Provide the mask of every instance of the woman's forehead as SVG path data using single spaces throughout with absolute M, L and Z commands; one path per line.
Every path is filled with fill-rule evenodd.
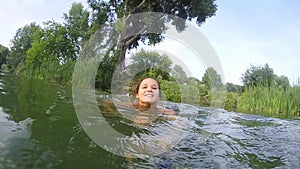
M 148 78 L 144 79 L 141 83 L 141 85 L 158 85 L 158 82 L 155 80 L 151 78 Z

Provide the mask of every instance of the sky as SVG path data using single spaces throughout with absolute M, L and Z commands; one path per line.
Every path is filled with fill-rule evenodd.
M 275 74 L 287 76 L 293 85 L 300 76 L 300 24 L 299 20 L 300 16 L 300 0 L 245 0 L 241 1 L 227 0 L 216 0 L 218 8 L 215 16 L 207 19 L 198 29 L 207 39 L 215 51 L 222 67 L 225 79 L 223 81 L 241 85 L 241 76 L 250 65 L 263 66 L 267 63 L 273 69 Z M 63 22 L 62 15 L 68 12 L 73 2 L 83 2 L 84 7 L 88 7 L 85 0 L 14 0 L 6 1 L 2 0 L 0 3 L 0 19 L 1 29 L 0 44 L 9 47 L 10 41 L 16 33 L 17 29 L 21 28 L 30 23 L 35 22 L 40 25 L 45 21 L 52 20 Z M 201 80 L 205 66 L 194 59 L 193 53 L 177 41 L 167 39 L 162 43 L 155 46 L 155 49 L 164 51 L 175 55 L 179 55 L 183 54 L 190 57 L 178 58 L 184 60 L 185 65 L 194 76 Z

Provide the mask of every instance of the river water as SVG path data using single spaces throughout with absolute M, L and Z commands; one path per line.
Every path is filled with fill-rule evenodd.
M 9 74 L 1 73 L 0 78 L 0 169 L 22 168 L 37 169 L 53 168 L 57 169 L 96 168 L 210 168 L 300 168 L 300 119 L 281 119 L 230 112 L 224 110 L 199 107 L 184 104 L 164 103 L 170 108 L 176 110 L 180 109 L 179 116 L 183 120 L 181 124 L 183 134 L 179 141 L 166 151 L 142 159 L 136 158 L 130 159 L 110 153 L 94 142 L 83 129 L 74 109 L 71 87 L 66 87 L 39 80 L 25 79 Z M 133 131 L 137 132 L 136 128 L 118 112 L 104 114 L 108 122 L 117 129 L 132 136 Z M 162 132 L 165 128 L 155 125 L 149 128 L 138 129 L 157 132 Z M 196 112 L 192 119 L 189 112 Z M 98 98 L 105 96 L 100 94 Z

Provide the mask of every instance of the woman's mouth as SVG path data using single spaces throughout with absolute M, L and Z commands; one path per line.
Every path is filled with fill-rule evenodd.
M 144 96 L 150 97 L 154 97 L 154 95 L 152 94 L 145 94 Z

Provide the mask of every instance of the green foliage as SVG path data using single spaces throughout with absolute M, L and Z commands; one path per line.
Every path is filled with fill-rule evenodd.
M 298 113 L 300 109 L 300 91 L 299 87 L 296 87 L 285 89 L 279 86 L 271 86 L 270 88 L 263 86 L 256 86 L 258 87 L 246 89 L 244 93 L 239 97 L 237 105 L 237 110 L 242 112 L 260 114 L 268 116 L 279 117 L 292 117 Z
M 162 93 L 163 98 L 164 98 L 169 101 L 176 102 L 181 102 L 181 98 L 180 89 L 179 85 L 174 81 L 170 81 L 162 80 L 160 81 L 160 85 Z
M 126 79 L 131 79 L 130 77 L 135 77 L 130 81 L 132 82 L 127 82 L 130 89 L 130 93 L 134 96 L 134 90 L 136 86 L 136 85 L 142 78 L 151 77 L 160 81 L 162 84 L 161 88 L 164 88 L 165 96 L 166 99 L 172 100 L 178 102 L 179 102 L 180 98 L 179 94 L 178 96 L 179 90 L 176 88 L 178 87 L 174 79 L 170 76 L 169 72 L 171 72 L 172 68 L 172 61 L 165 55 L 161 55 L 156 52 L 148 52 L 144 50 L 141 50 L 141 51 L 135 54 L 130 57 L 130 62 L 124 75 L 125 76 L 129 78 Z
M 73 67 L 75 62 L 76 56 L 71 42 L 67 35 L 67 30 L 61 25 L 55 22 L 50 21 L 45 24 L 45 28 L 39 30 L 34 33 L 32 47 L 26 51 L 26 59 L 24 68 L 22 71 L 23 74 L 40 79 L 45 79 L 53 81 L 69 83 L 72 76 Z
M 33 23 L 17 30 L 12 42 L 11 51 L 0 45 L 0 64 L 2 69 L 11 69 L 22 75 L 63 83 L 71 83 L 75 64 L 82 49 L 92 35 L 106 22 L 116 23 L 117 33 L 121 33 L 125 29 L 129 30 L 133 29 L 140 30 L 140 34 L 125 39 L 119 38 L 117 43 L 105 56 L 101 56 L 101 61 L 98 68 L 98 58 L 79 62 L 75 71 L 80 79 L 76 79 L 77 85 L 89 87 L 95 85 L 98 89 L 110 91 L 112 79 L 116 66 L 124 61 L 126 50 L 138 47 L 140 42 L 154 44 L 161 42 L 163 38 L 162 33 L 168 29 L 166 25 L 170 18 L 163 17 L 155 20 L 150 16 L 146 16 L 133 21 L 129 19 L 132 14 L 144 12 L 160 12 L 175 15 L 187 20 L 195 20 L 199 26 L 209 17 L 213 16 L 217 10 L 213 0 L 186 1 L 182 0 L 168 1 L 153 1 L 137 0 L 133 1 L 93 0 L 87 0 L 91 10 L 91 22 L 89 22 L 90 11 L 84 9 L 81 3 L 73 3 L 71 9 L 64 15 L 65 23 L 61 25 L 54 21 L 48 21 L 41 27 Z M 189 78 L 179 65 L 173 65 L 171 60 L 165 55 L 160 55 L 155 52 L 147 52 L 143 50 L 131 57 L 131 62 L 125 75 L 129 77 L 135 76 L 133 83 L 143 77 L 153 77 L 160 81 L 163 97 L 167 100 L 175 102 L 182 102 L 197 105 L 219 107 L 231 111 L 238 111 L 250 113 L 261 113 L 268 116 L 289 117 L 300 114 L 300 86 L 291 87 L 287 76 L 276 76 L 267 63 L 264 67 L 251 65 L 242 76 L 243 87 L 230 83 L 226 84 L 226 92 L 220 76 L 212 67 L 208 68 L 202 78 L 202 82 L 194 78 Z M 186 23 L 181 20 L 175 20 L 171 24 L 175 25 L 178 31 L 184 31 Z M 154 34 L 149 32 L 148 27 L 160 28 L 161 33 Z M 97 69 L 96 79 L 92 74 Z M 93 52 L 95 46 L 86 52 Z M 225 106 L 222 101 L 226 95 Z M 133 84 L 128 84 L 131 89 Z
M 69 14 L 64 13 L 64 18 L 66 22 L 65 21 L 64 27 L 65 27 L 67 31 L 68 37 L 70 40 L 74 49 L 76 56 L 78 56 L 84 44 L 89 38 L 91 34 L 91 30 L 89 24 L 89 15 L 90 15 L 88 11 L 84 9 L 83 5 L 80 3 L 73 3 L 71 8 L 68 13 Z
M 224 109 L 230 111 L 236 111 L 237 107 L 237 99 L 239 94 L 234 92 L 227 92 L 225 105 Z
M 202 78 L 202 83 L 203 83 L 206 90 L 208 91 L 206 96 L 204 96 L 205 100 L 204 104 L 207 106 L 223 108 L 226 97 L 226 92 L 224 84 L 223 85 L 221 77 L 214 68 L 210 67 L 208 67 L 205 72 Z M 203 100 L 201 103 L 203 104 Z
M 1 66 L 1 70 L 4 71 L 8 72 L 9 70 L 8 66 L 6 64 L 2 64 Z
M 277 76 L 276 74 L 275 79 L 275 83 L 274 81 L 275 85 L 276 86 L 281 87 L 285 89 L 285 90 L 289 88 L 290 86 L 291 88 L 289 81 L 287 77 L 282 75 L 283 76 Z
M 111 0 L 105 1 L 107 0 L 88 0 L 87 2 L 92 9 L 94 14 L 94 17 L 98 17 L 103 16 L 95 15 L 102 11 L 102 10 L 106 9 L 106 21 L 113 21 L 117 18 L 125 18 L 129 15 L 134 13 L 149 12 L 160 12 L 169 14 L 177 16 L 182 18 L 186 20 L 190 20 L 195 19 L 198 25 L 200 25 L 209 17 L 214 15 L 217 9 L 217 7 L 214 0 L 210 0 L 202 1 L 204 0 L 196 1 L 197 0 L 189 1 L 180 0 L 172 1 L 160 1 L 162 0 L 154 1 L 137 0 L 135 1 L 125 1 L 121 0 L 117 1 Z M 181 24 L 178 28 L 184 29 Z M 173 23 L 178 25 L 181 23 Z
M 43 30 L 38 30 L 34 33 L 33 38 L 33 40 L 32 47 L 27 50 L 26 53 L 26 58 L 25 63 L 32 68 L 36 68 L 36 69 L 42 64 L 43 60 L 49 58 L 49 55 L 46 50 L 47 42 L 46 40 L 42 40 L 45 38 L 41 38 L 39 37 L 43 37 Z
M 210 67 L 208 68 L 207 68 L 202 78 L 202 81 L 208 89 L 217 88 L 219 88 L 223 86 L 222 80 L 220 75 L 218 74 L 214 68 Z
M 131 61 L 129 66 L 128 67 L 128 74 L 137 74 L 138 72 L 138 76 L 143 77 L 148 77 L 148 76 L 152 77 L 156 77 L 157 79 L 161 79 L 168 80 L 170 75 L 169 72 L 171 72 L 172 67 L 172 61 L 165 55 L 161 55 L 156 52 L 149 52 L 142 50 L 136 54 L 131 56 L 130 59 Z
M 88 0 L 87 2 L 92 10 L 91 15 L 91 21 L 92 19 L 91 26 L 91 34 L 94 34 L 97 30 L 101 28 L 103 24 L 107 21 L 107 14 L 111 9 L 107 4 L 106 2 L 97 1 L 93 0 Z
M 268 64 L 264 64 L 266 65 L 263 67 L 259 66 L 255 66 L 251 65 L 250 66 L 242 76 L 242 82 L 247 88 L 252 87 L 261 86 L 270 87 L 271 85 L 274 81 L 275 75 L 272 68 L 270 68 Z
M 181 66 L 177 65 L 175 65 L 174 68 L 173 68 L 171 73 L 172 77 L 173 77 L 180 83 L 185 83 L 187 80 L 187 76 L 185 72 L 183 70 Z
M 200 94 L 199 89 L 199 85 L 201 82 L 197 79 L 193 78 L 189 78 L 185 77 L 187 79 L 184 84 L 179 82 L 180 89 L 181 99 L 183 103 L 186 103 L 194 105 L 199 105 L 201 95 Z
M 174 77 L 169 77 L 169 80 L 167 80 L 159 79 L 160 87 L 162 94 L 163 101 L 164 100 L 166 100 L 179 103 L 180 102 L 195 105 L 199 105 L 200 100 L 199 87 L 198 85 L 199 81 L 194 79 L 187 80 L 186 83 L 179 83 L 172 78 Z M 154 76 L 147 76 L 147 72 L 140 75 L 136 76 L 132 83 L 130 87 L 131 87 L 131 94 L 134 95 L 134 90 L 136 86 L 136 85 L 133 84 L 137 84 L 140 78 L 147 77 L 157 78 Z
M 44 60 L 39 66 L 38 68 L 32 66 L 26 66 L 26 68 L 23 68 L 22 75 L 26 76 L 27 77 L 31 77 L 37 79 L 42 79 L 47 80 L 53 82 L 61 83 L 66 84 L 71 84 L 72 78 L 75 62 L 70 62 L 63 64 L 63 65 L 58 62 L 55 60 Z
M 74 85 L 79 86 L 85 88 L 85 87 L 88 88 L 94 87 L 95 83 L 95 70 L 97 70 L 98 62 L 100 60 L 94 61 L 96 60 L 86 59 L 88 60 L 82 59 L 77 62 L 75 66 L 76 66 L 73 73 L 77 76 L 75 76 L 73 77 L 72 82 Z
M 296 86 L 291 88 L 288 78 L 285 76 L 278 76 L 274 74 L 272 69 L 267 64 L 263 67 L 250 65 L 252 66 L 243 74 L 242 81 L 246 87 L 242 94 L 237 100 L 237 110 L 242 112 L 260 114 L 268 116 L 281 117 L 291 117 L 295 115 L 299 115 L 300 105 L 300 96 L 299 98 L 300 90 Z
M 36 37 L 34 38 L 36 38 L 34 42 L 39 43 L 46 43 L 45 47 L 44 52 L 47 57 L 48 54 L 48 57 L 52 57 L 58 60 L 62 63 L 65 63 L 69 61 L 73 61 L 77 59 L 77 58 L 73 44 L 68 31 L 64 26 L 53 21 L 49 21 L 45 23 L 45 27 L 42 33 L 43 34 Z
M 115 50 L 112 50 L 112 51 L 106 54 L 100 63 L 98 68 L 95 83 L 95 87 L 104 91 L 108 91 L 111 89 L 111 85 L 112 79 L 116 66 L 116 60 L 117 58 Z
M 116 23 L 116 31 L 121 34 L 124 30 L 128 31 L 137 30 L 139 33 L 127 38 L 119 38 L 116 46 L 117 46 L 119 53 L 117 64 L 119 65 L 124 64 L 126 50 L 138 47 L 140 42 L 151 44 L 156 44 L 162 41 L 163 39 L 162 33 L 168 29 L 167 24 L 170 18 L 163 16 L 154 19 L 151 15 L 134 19 L 130 19 L 131 14 L 149 12 L 159 12 L 174 15 L 184 19 L 182 20 L 179 19 L 171 22 L 179 32 L 185 30 L 185 20 L 190 20 L 195 19 L 197 24 L 200 26 L 207 18 L 213 16 L 217 10 L 216 5 L 214 0 L 196 1 L 197 0 L 189 1 L 182 0 L 170 1 L 149 1 L 143 0 L 127 1 L 121 0 L 117 1 L 111 0 L 88 0 L 87 2 L 92 10 L 93 24 L 93 28 L 100 28 L 100 25 L 105 22 Z M 124 73 L 124 66 L 120 66 L 120 76 Z M 151 33 L 151 30 L 158 30 L 161 32 L 155 33 Z
M 21 64 L 24 64 L 26 57 L 26 51 L 30 49 L 33 42 L 33 36 L 35 33 L 37 31 L 41 29 L 39 26 L 34 23 L 29 24 L 31 25 L 27 25 L 22 28 L 18 29 L 16 34 L 12 40 L 11 43 L 12 43 L 11 50 L 11 51 L 7 57 L 7 66 L 12 70 L 18 71 L 17 67 L 20 66 L 21 68 Z
M 3 66 L 1 65 L 6 64 L 6 59 L 9 53 L 9 49 L 1 45 L 0 46 L 0 66 Z
M 217 88 L 219 89 L 215 89 L 209 90 L 210 107 L 219 108 L 224 108 L 226 101 L 226 97 L 227 93 L 225 89 L 226 88 Z
M 117 20 L 116 23 L 115 28 L 118 33 L 120 33 L 126 28 L 126 24 L 124 20 Z
M 242 93 L 243 89 L 243 87 L 242 86 L 231 83 L 226 83 L 226 91 L 230 92 L 241 93 Z
M 208 107 L 210 106 L 211 98 L 210 94 L 208 93 L 210 93 L 206 86 L 201 82 L 201 84 L 199 81 L 198 86 L 200 99 L 199 101 L 199 105 L 202 106 Z
M 73 3 L 71 8 L 68 14 L 64 14 L 64 18 L 66 22 L 62 25 L 54 21 L 50 21 L 44 22 L 43 28 L 32 23 L 30 25 L 18 30 L 16 35 L 12 41 L 11 51 L 7 59 L 7 63 L 8 67 L 24 75 L 25 75 L 37 78 L 66 83 L 70 83 L 73 71 L 74 65 L 85 41 L 90 37 L 90 29 L 88 21 L 89 16 L 89 12 L 83 9 L 82 3 Z
M 163 98 L 169 101 L 176 102 L 180 102 L 187 103 L 195 105 L 198 105 L 200 101 L 200 92 L 199 87 L 201 83 L 198 79 L 192 78 L 188 78 L 186 74 L 183 70 L 179 65 L 172 66 L 172 61 L 165 55 L 160 55 L 156 52 L 147 52 L 143 50 L 130 57 L 131 62 L 126 73 L 128 77 L 134 76 L 133 80 L 129 85 L 131 91 L 130 93 L 134 96 L 134 90 L 136 86 L 140 79 L 148 77 L 151 77 L 159 80 Z

